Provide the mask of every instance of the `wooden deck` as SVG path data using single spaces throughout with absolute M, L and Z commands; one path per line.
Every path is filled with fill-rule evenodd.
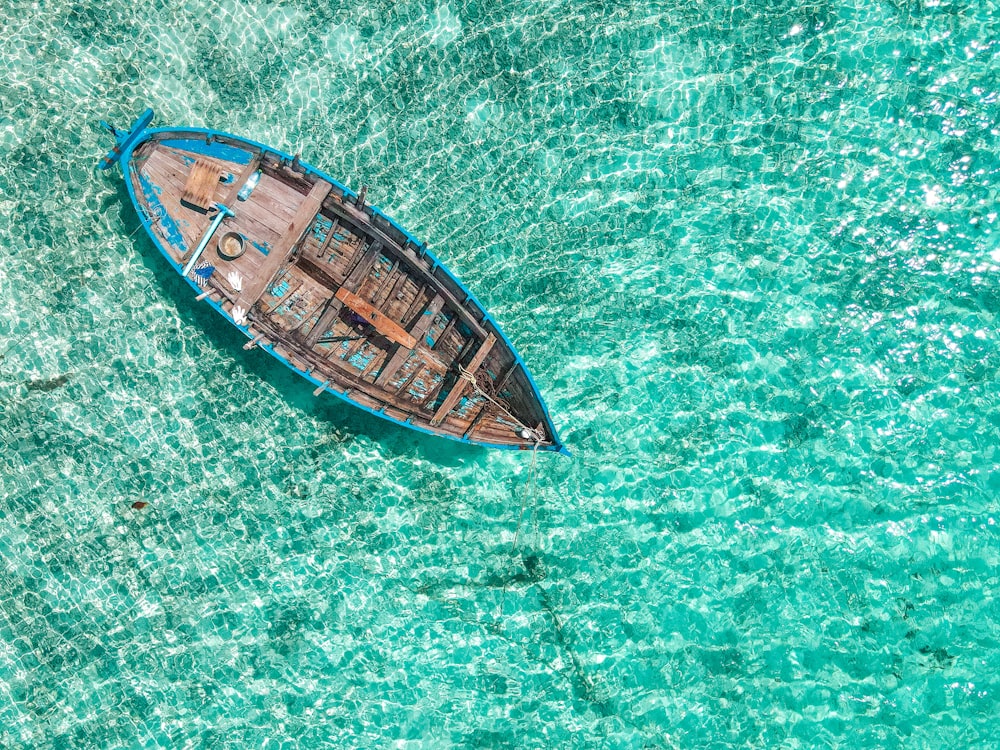
M 237 304 L 249 310 L 259 300 L 265 289 L 283 265 L 287 263 L 292 252 L 298 245 L 304 232 L 313 221 L 320 208 L 323 200 L 333 187 L 329 183 L 319 180 L 306 196 L 299 201 L 294 215 L 258 267 L 253 275 L 248 278 Z M 259 201 L 248 201 L 246 205 L 250 209 L 259 206 Z

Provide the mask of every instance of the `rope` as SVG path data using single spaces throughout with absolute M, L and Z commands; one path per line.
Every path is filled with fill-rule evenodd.
M 466 370 L 463 366 L 458 364 L 459 378 L 469 383 L 475 393 L 481 396 L 502 411 L 510 421 L 520 428 L 521 434 L 525 439 L 534 438 L 535 442 L 535 451 L 544 437 L 544 433 L 540 434 L 534 429 L 529 427 L 522 422 L 502 403 L 498 401 L 480 387 L 474 374 Z
M 540 540 L 540 534 L 538 520 L 536 497 L 537 486 L 536 481 L 537 451 L 540 442 L 536 441 L 535 445 L 532 451 L 532 462 L 529 470 L 528 491 L 523 498 L 511 550 L 512 555 L 516 552 L 520 531 L 521 525 L 529 496 L 532 500 L 532 504 L 535 509 L 534 515 L 536 535 L 536 547 L 538 547 Z
M 512 556 L 516 551 L 521 527 L 529 496 L 532 500 L 533 507 L 537 506 L 535 502 L 537 491 L 537 450 L 544 437 L 543 433 L 529 427 L 522 422 L 502 403 L 498 401 L 480 387 L 475 375 L 458 364 L 459 378 L 469 383 L 474 392 L 478 394 L 498 408 L 514 423 L 520 428 L 520 435 L 525 439 L 534 438 L 534 445 L 532 449 L 532 460 L 529 472 L 528 491 L 522 500 L 521 506 L 511 551 Z M 535 514 L 536 546 L 540 543 L 540 534 L 537 513 L 537 509 Z
M 7 346 L 0 355 L 0 362 L 6 359 L 7 354 L 30 338 L 34 337 L 36 331 L 30 331 L 23 336 L 16 339 Z
M 150 229 L 159 221 L 163 219 L 166 213 L 164 207 L 161 205 L 156 205 L 153 210 L 153 215 L 151 218 L 148 213 L 144 208 L 140 207 L 140 211 L 148 223 Z M 139 230 L 143 228 L 143 224 L 141 221 L 139 226 L 129 234 L 129 238 L 133 237 Z

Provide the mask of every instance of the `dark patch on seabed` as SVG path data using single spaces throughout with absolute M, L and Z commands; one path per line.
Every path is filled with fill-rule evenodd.
M 62 374 L 55 377 L 46 379 L 40 379 L 30 380 L 25 383 L 27 390 L 32 391 L 48 392 L 53 391 L 64 386 L 71 380 L 71 374 Z
M 438 592 L 459 586 L 464 588 L 499 589 L 504 595 L 513 587 L 524 586 L 536 592 L 540 607 L 551 622 L 554 641 L 569 660 L 571 668 L 569 677 L 575 695 L 593 706 L 600 716 L 608 717 L 615 713 L 607 699 L 600 697 L 594 682 L 587 672 L 566 630 L 563 620 L 552 601 L 547 588 L 541 584 L 548 578 L 548 570 L 540 554 L 533 552 L 526 552 L 516 559 L 520 564 L 515 570 L 502 572 L 493 571 L 482 581 L 457 581 L 421 586 L 419 592 L 432 597 Z M 504 628 L 502 623 L 498 622 L 488 627 L 500 631 Z

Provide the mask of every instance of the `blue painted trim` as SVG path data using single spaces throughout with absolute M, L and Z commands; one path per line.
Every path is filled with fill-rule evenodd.
M 215 141 L 203 139 L 164 139 L 161 143 L 180 149 L 195 153 L 245 165 L 249 163 L 252 157 L 248 151 Z
M 140 205 L 127 170 L 134 169 L 130 159 L 136 147 L 155 135 L 163 133 L 196 134 L 226 138 L 289 161 L 294 157 L 260 143 L 220 131 L 202 128 L 145 128 L 152 120 L 152 109 L 147 109 L 122 141 L 123 145 L 113 163 L 121 162 L 128 194 L 147 234 L 154 245 L 179 275 L 183 270 L 180 264 L 175 262 L 152 229 L 153 220 L 139 209 Z M 420 249 L 420 254 L 426 256 L 449 277 L 476 307 L 493 330 L 508 346 L 524 373 L 543 412 L 547 427 L 554 440 L 554 445 L 539 447 L 540 450 L 572 455 L 559 439 L 546 405 L 525 362 L 493 318 L 459 279 L 418 240 L 375 206 L 370 206 L 374 214 L 381 216 Z M 406 420 L 400 420 L 386 414 L 380 409 L 372 409 L 351 399 L 348 394 L 327 387 L 323 389 L 363 411 L 412 430 L 466 444 L 508 450 L 526 450 L 521 446 L 476 441 L 435 431 Z M 266 344 L 262 348 L 284 365 L 317 386 L 323 386 L 325 381 L 320 381 L 309 372 L 296 367 Z M 347 196 L 357 197 L 353 191 L 324 172 L 300 160 L 301 167 L 335 186 Z M 248 338 L 252 337 L 248 325 L 238 326 L 219 304 L 209 298 L 206 302 Z M 181 276 L 198 294 L 203 291 L 192 278 Z
M 186 254 L 187 250 L 186 243 L 176 223 L 159 199 L 160 188 L 144 176 L 139 175 L 138 179 L 147 203 L 153 208 L 154 214 L 159 220 L 164 228 L 171 243 Z
M 209 137 L 227 138 L 247 145 L 253 150 L 259 150 L 263 153 L 271 154 L 288 162 L 292 161 L 294 157 L 286 153 L 261 143 L 225 132 L 211 129 L 190 127 L 179 128 L 173 127 L 149 128 L 144 132 L 142 142 L 155 135 L 170 133 L 176 133 L 186 135 L 191 134 L 201 136 L 203 140 Z M 319 176 L 348 196 L 355 198 L 356 193 L 337 180 L 309 164 L 301 160 L 298 165 L 306 171 Z M 121 161 L 125 163 L 125 155 L 123 151 Z M 132 150 L 139 144 L 137 142 L 132 145 Z
M 130 153 L 133 147 L 146 130 L 155 115 L 151 108 L 147 108 L 136 120 L 128 131 L 120 131 L 108 125 L 102 121 L 103 125 L 112 132 L 116 139 L 116 144 L 101 161 L 98 166 L 98 170 L 106 170 L 117 164 L 125 153 Z

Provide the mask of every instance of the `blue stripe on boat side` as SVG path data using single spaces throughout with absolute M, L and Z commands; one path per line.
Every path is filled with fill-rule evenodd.
M 187 246 L 179 229 L 159 198 L 162 188 L 156 185 L 144 175 L 140 174 L 139 181 L 143 191 L 143 196 L 152 210 L 154 220 L 158 220 L 165 232 L 169 242 L 180 250 L 182 254 L 187 252 Z
M 253 155 L 247 150 L 214 141 L 208 142 L 204 139 L 179 139 L 164 139 L 159 141 L 165 145 L 190 152 L 241 164 L 248 164 Z

